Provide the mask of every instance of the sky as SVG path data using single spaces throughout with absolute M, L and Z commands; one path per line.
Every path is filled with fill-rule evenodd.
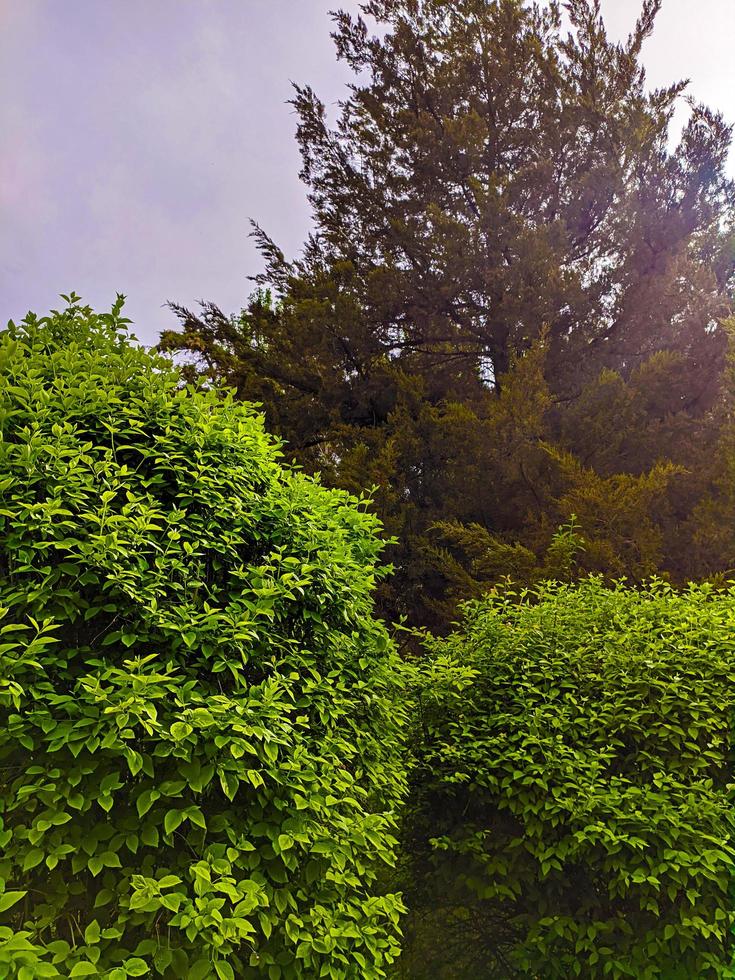
M 151 345 L 176 320 L 165 305 L 168 299 L 192 306 L 200 299 L 213 300 L 229 313 L 241 308 L 253 286 L 246 278 L 260 271 L 260 262 L 249 236 L 249 218 L 255 218 L 289 256 L 297 253 L 309 229 L 309 208 L 298 176 L 299 157 L 294 137 L 296 120 L 289 102 L 292 81 L 310 84 L 332 109 L 343 94 L 349 71 L 334 56 L 328 11 L 335 6 L 356 11 L 356 0 L 103 0 L 0 0 L 0 297 L 0 323 L 60 305 L 59 294 L 74 290 L 97 309 L 108 309 L 118 291 L 127 294 L 126 309 L 139 339 Z M 665 0 L 655 33 L 642 52 L 651 87 L 689 77 L 691 94 L 735 121 L 735 0 Z M 639 0 L 602 0 L 610 35 L 622 38 L 629 33 L 640 7 Z

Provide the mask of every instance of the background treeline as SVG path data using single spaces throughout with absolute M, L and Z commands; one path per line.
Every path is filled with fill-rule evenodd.
M 389 554 L 397 573 L 380 591 L 381 611 L 391 619 L 404 614 L 412 623 L 441 629 L 454 617 L 457 599 L 478 595 L 507 575 L 527 584 L 555 571 L 552 534 L 575 515 L 581 542 L 576 569 L 639 581 L 657 571 L 676 583 L 716 576 L 735 565 L 731 391 L 726 373 L 732 284 L 735 189 L 725 167 L 732 132 L 716 112 L 691 102 L 682 135 L 672 141 L 672 113 L 682 102 L 684 83 L 649 92 L 639 58 L 660 3 L 648 0 L 627 42 L 612 43 L 593 0 L 535 6 L 515 0 L 374 0 L 363 7 L 367 20 L 336 14 L 334 36 L 338 52 L 356 76 L 333 124 L 310 87 L 295 89 L 303 176 L 313 208 L 314 228 L 300 258 L 289 262 L 263 231 L 255 228 L 265 267 L 246 309 L 232 317 L 207 303 L 198 315 L 178 307 L 183 331 L 164 334 L 164 349 L 192 354 L 189 375 L 201 372 L 235 387 L 239 396 L 263 403 L 269 427 L 287 441 L 287 454 L 330 484 L 356 491 L 375 485 L 375 508 L 396 542 Z

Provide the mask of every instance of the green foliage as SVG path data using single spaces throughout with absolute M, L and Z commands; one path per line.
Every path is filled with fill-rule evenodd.
M 432 549 L 435 561 L 443 563 L 444 573 L 449 584 L 448 593 L 444 605 L 448 613 L 455 610 L 459 599 L 463 596 L 480 597 L 490 591 L 530 585 L 545 581 L 568 581 L 585 573 L 580 561 L 589 544 L 582 534 L 573 513 L 568 523 L 561 525 L 553 535 L 543 556 L 539 557 L 533 551 L 519 543 L 509 543 L 478 525 L 466 526 L 451 522 L 440 522 L 433 530 L 449 547 Z M 454 556 L 459 552 L 465 560 L 460 561 Z
M 61 976 L 208 978 L 381 977 L 396 955 L 401 897 L 385 892 L 381 877 L 393 861 L 395 809 L 403 794 L 402 708 L 389 700 L 398 673 L 393 647 L 384 627 L 373 618 L 371 593 L 379 568 L 378 523 L 362 503 L 281 466 L 278 449 L 254 410 L 215 390 L 184 388 L 170 362 L 130 343 L 119 299 L 110 314 L 97 315 L 70 296 L 67 310 L 7 327 L 0 340 L 0 975 L 27 978 Z
M 735 592 L 700 586 L 679 594 L 660 581 L 638 591 L 592 578 L 579 585 L 549 585 L 534 591 L 468 603 L 461 628 L 447 638 L 427 641 L 430 656 L 423 674 L 414 794 L 406 835 L 411 869 L 411 935 L 403 967 L 411 978 L 603 977 L 678 980 L 735 976 L 728 953 L 734 918 L 729 892 L 735 855 L 733 840 L 731 724 L 735 705 Z
M 380 591 L 381 610 L 427 628 L 445 628 L 455 616 L 456 601 L 509 574 L 531 577 L 544 561 L 554 530 L 575 512 L 588 544 L 581 567 L 639 580 L 655 571 L 679 583 L 731 567 L 735 505 L 718 491 L 726 509 L 715 548 L 709 512 L 689 521 L 718 479 L 708 477 L 725 411 L 721 395 L 727 338 L 718 321 L 730 311 L 735 268 L 732 240 L 735 192 L 726 164 L 732 131 L 717 112 L 692 103 L 681 134 L 671 133 L 671 118 L 687 86 L 679 82 L 651 91 L 641 63 L 641 49 L 653 29 L 661 0 L 645 0 L 623 43 L 607 35 L 598 0 L 545 3 L 509 0 L 363 0 L 358 12 L 334 14 L 335 51 L 353 76 L 334 121 L 310 86 L 297 86 L 294 97 L 303 178 L 313 210 L 315 232 L 294 262 L 257 226 L 254 233 L 264 261 L 259 290 L 238 316 L 228 316 L 210 302 L 197 314 L 177 306 L 183 330 L 163 334 L 162 346 L 187 355 L 189 375 L 223 378 L 244 398 L 262 402 L 268 424 L 304 468 L 347 490 L 380 484 L 375 508 L 397 544 L 389 554 L 397 573 Z M 431 531 L 437 524 L 485 531 L 494 555 L 481 570 L 474 555 Z

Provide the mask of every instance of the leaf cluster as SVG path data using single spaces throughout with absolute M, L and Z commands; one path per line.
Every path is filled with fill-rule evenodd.
M 372 613 L 372 588 L 382 573 L 377 521 L 361 502 L 281 466 L 279 449 L 254 409 L 219 391 L 183 386 L 171 362 L 132 343 L 118 302 L 110 314 L 95 314 L 72 296 L 66 309 L 42 319 L 31 316 L 0 334 L 0 973 L 21 978 L 63 976 L 209 978 L 381 977 L 396 955 L 401 897 L 384 889 L 379 876 L 394 861 L 396 810 L 403 794 L 403 710 L 390 694 L 400 674 L 390 637 Z
M 405 838 L 413 884 L 409 887 L 410 927 L 405 966 L 410 977 L 630 977 L 672 980 L 733 976 L 728 950 L 735 918 L 731 898 L 733 841 L 731 725 L 735 703 L 735 591 L 695 585 L 680 593 L 659 580 L 639 591 L 591 578 L 576 586 L 549 584 L 529 592 L 491 596 L 467 605 L 463 622 L 449 638 L 427 640 L 429 658 L 421 691 L 421 718 L 416 734 L 417 765 Z

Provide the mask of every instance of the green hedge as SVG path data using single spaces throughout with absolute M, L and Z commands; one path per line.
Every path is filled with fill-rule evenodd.
M 402 710 L 391 701 L 397 661 L 386 631 L 373 617 L 371 596 L 380 548 L 376 521 L 359 502 L 284 467 L 255 410 L 215 391 L 182 389 L 171 363 L 142 349 L 128 338 L 119 300 L 111 314 L 95 315 L 72 297 L 69 308 L 0 333 L 0 958 L 0 975 L 25 978 L 67 976 L 205 978 L 380 977 L 396 955 L 400 898 L 381 889 L 381 868 L 393 861 L 395 814 L 404 790 Z
M 462 626 L 450 638 L 428 641 L 430 659 L 424 675 L 412 814 L 407 828 L 408 850 L 412 854 L 411 935 L 404 966 L 411 977 L 663 978 L 673 980 L 734 976 L 728 951 L 733 917 L 730 890 L 733 865 L 732 759 L 730 733 L 735 703 L 735 594 L 697 586 L 679 595 L 661 582 L 639 591 L 590 580 L 577 587 L 552 586 L 533 593 L 470 603 Z

